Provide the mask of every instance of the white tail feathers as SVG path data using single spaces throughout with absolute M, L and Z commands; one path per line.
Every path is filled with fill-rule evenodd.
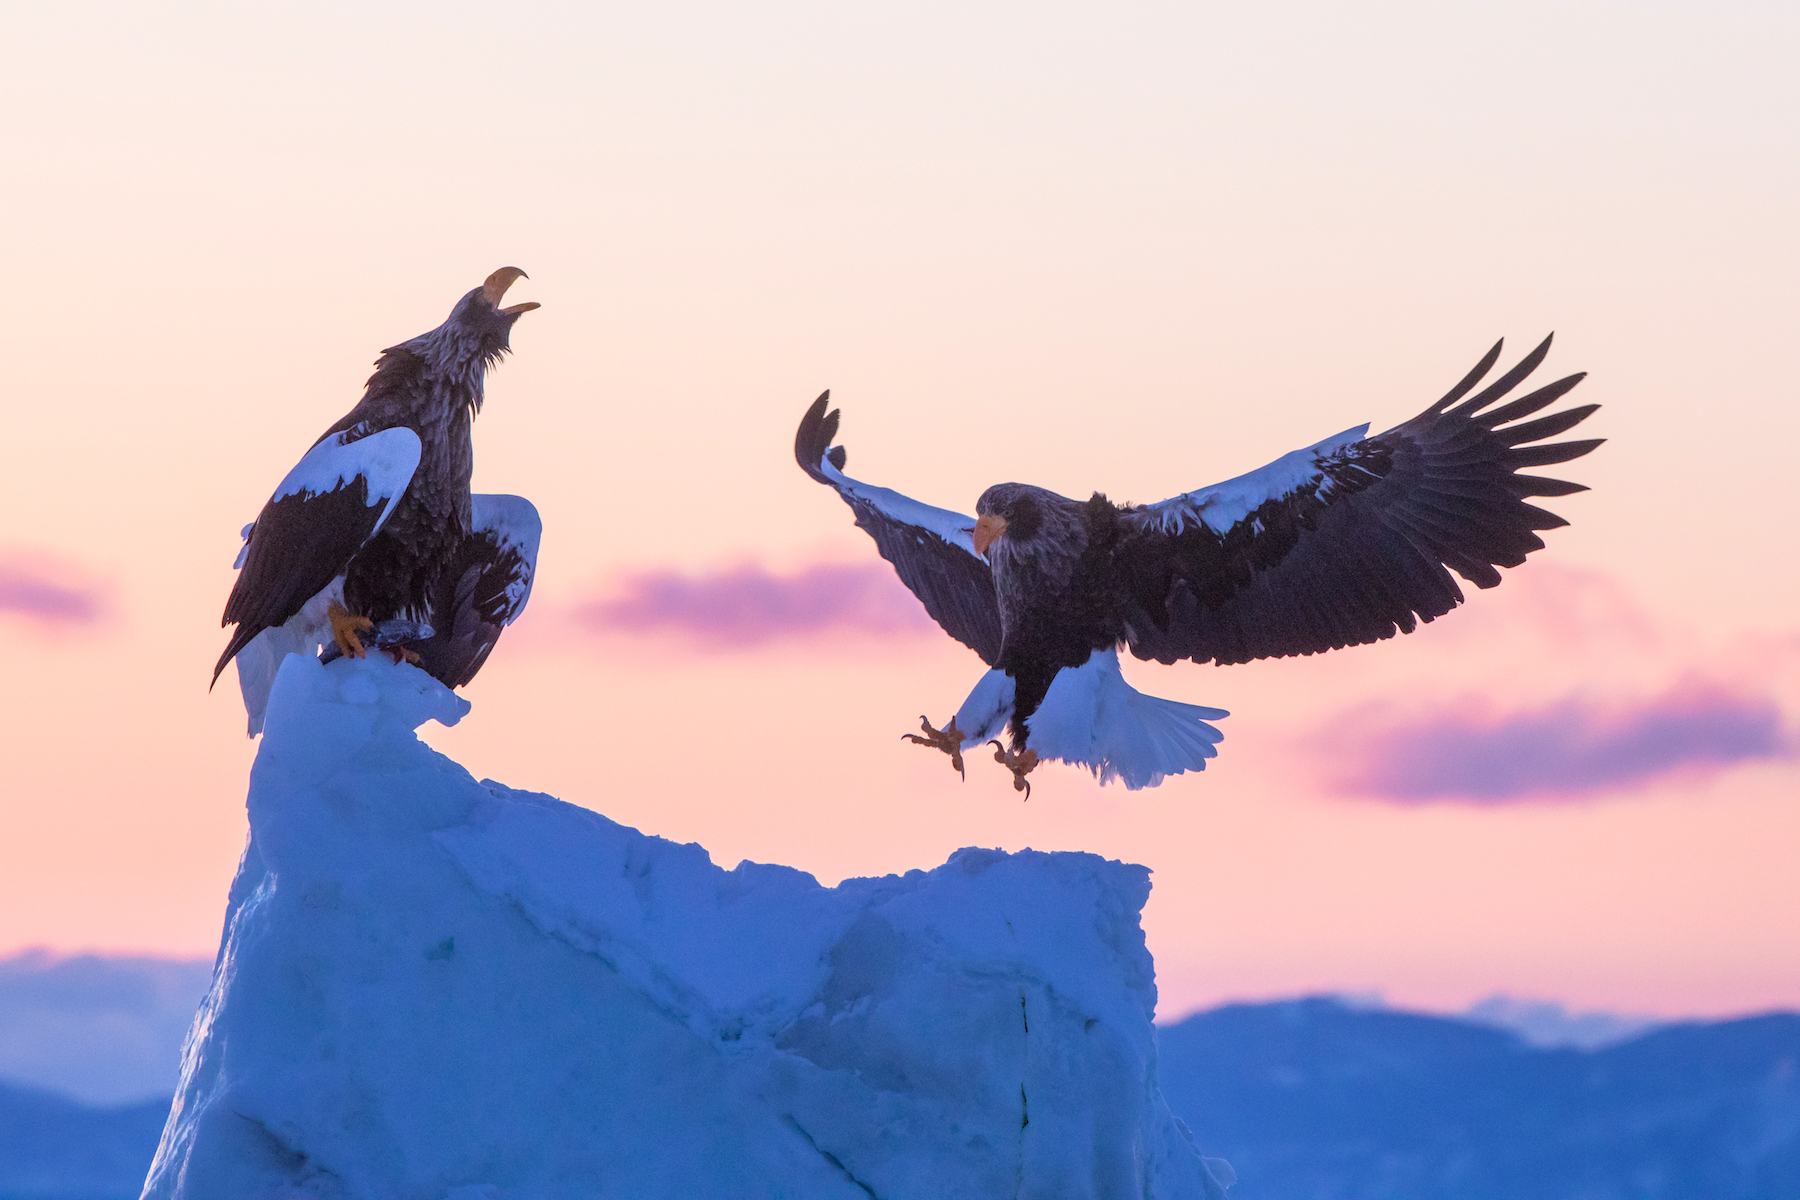
M 241 649 L 234 659 L 247 716 L 247 732 L 252 738 L 261 732 L 269 694 L 282 661 L 290 654 L 314 654 L 329 636 L 328 607 L 334 601 L 341 602 L 343 582 L 341 576 L 312 598 L 283 625 L 265 629 Z
M 1087 766 L 1104 784 L 1117 780 L 1133 790 L 1157 785 L 1167 776 L 1205 769 L 1206 760 L 1216 757 L 1223 733 L 1207 722 L 1229 716 L 1225 710 L 1158 698 L 1136 691 L 1123 678 L 1115 649 L 1097 651 L 1082 667 L 1065 669 L 1057 675 L 1040 707 L 1028 718 L 1028 746 L 1041 757 Z

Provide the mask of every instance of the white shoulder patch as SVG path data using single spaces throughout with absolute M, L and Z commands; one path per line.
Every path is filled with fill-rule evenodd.
M 972 537 L 975 518 L 922 503 L 893 490 L 863 483 L 845 475 L 826 458 L 821 460 L 820 470 L 844 496 L 869 505 L 893 522 L 922 529 L 976 557 Z
M 1161 532 L 1179 533 L 1189 521 L 1199 521 L 1216 533 L 1224 533 L 1262 505 L 1324 478 L 1319 461 L 1366 437 L 1369 426 L 1365 423 L 1299 450 L 1295 450 L 1254 471 L 1147 506 Z
M 394 427 L 348 441 L 354 430 L 333 434 L 319 441 L 290 471 L 271 496 L 271 503 L 292 495 L 311 496 L 339 490 L 358 477 L 366 480 L 369 506 L 384 506 L 375 527 L 378 531 L 416 471 L 423 448 L 416 433 L 405 427 Z
M 474 533 L 486 532 L 502 545 L 512 547 L 526 564 L 523 576 L 514 578 L 506 588 L 510 624 L 522 611 L 528 601 L 535 575 L 535 565 L 542 533 L 541 517 L 533 504 L 521 496 L 505 494 L 474 494 L 471 499 L 471 523 Z
M 541 518 L 534 505 L 523 497 L 506 494 L 475 494 L 471 496 L 473 530 L 491 532 L 499 542 L 520 547 L 526 559 L 535 559 L 542 530 Z

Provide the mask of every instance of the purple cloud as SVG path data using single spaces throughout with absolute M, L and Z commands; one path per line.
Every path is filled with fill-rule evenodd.
M 12 616 L 47 625 L 80 625 L 97 623 L 104 615 L 104 606 L 97 589 L 87 582 L 72 578 L 73 572 L 41 560 L 0 562 L 0 616 Z
M 1403 804 L 1448 801 L 1488 805 L 1547 799 L 1575 799 L 1672 775 L 1713 773 L 1738 764 L 1792 757 L 1800 747 L 1784 728 L 1782 712 L 1773 700 L 1712 687 L 1680 687 L 1663 696 L 1621 709 L 1603 709 L 1581 699 L 1567 699 L 1546 708 L 1485 719 L 1453 715 L 1427 717 L 1352 737 L 1337 782 L 1347 789 Z
M 661 569 L 627 576 L 613 593 L 579 606 L 575 619 L 594 632 L 631 634 L 652 633 L 676 636 L 711 648 L 753 646 L 843 632 L 871 635 L 918 634 L 933 628 L 929 619 L 886 564 L 817 564 L 784 574 L 751 564 L 691 576 Z

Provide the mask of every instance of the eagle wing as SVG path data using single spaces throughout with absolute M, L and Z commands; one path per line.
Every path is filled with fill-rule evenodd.
M 305 603 L 343 573 L 351 558 L 378 532 L 409 485 L 422 453 L 419 437 L 410 429 L 398 426 L 371 432 L 359 425 L 323 436 L 284 478 L 253 523 L 244 532 L 245 542 L 238 559 L 239 574 L 226 604 L 221 624 L 238 626 L 215 667 L 214 682 L 230 660 L 263 630 L 287 622 Z
M 974 521 L 972 517 L 923 504 L 894 491 L 862 483 L 841 473 L 847 457 L 843 447 L 832 445 L 841 418 L 838 410 L 828 410 L 828 390 L 807 411 L 796 434 L 795 451 L 800 467 L 815 480 L 832 487 L 854 512 L 856 524 L 872 536 L 882 557 L 888 561 L 931 616 L 947 633 L 979 654 L 991 666 L 999 660 L 1003 627 L 988 562 L 976 553 L 971 537 Z
M 462 540 L 441 574 L 430 617 L 434 636 L 415 646 L 421 657 L 419 665 L 450 688 L 464 686 L 479 672 L 503 631 L 523 612 L 531 593 L 541 532 L 541 518 L 531 502 L 514 495 L 478 494 L 472 497 L 471 534 Z
M 1537 534 L 1568 521 L 1526 501 L 1530 497 L 1559 496 L 1585 490 L 1583 485 L 1521 473 L 1526 469 L 1573 460 L 1601 444 L 1600 439 L 1545 442 L 1571 429 L 1599 406 L 1585 405 L 1524 421 L 1560 398 L 1584 377 L 1572 374 L 1494 408 L 1541 363 L 1551 345 L 1549 338 L 1478 394 L 1464 400 L 1498 360 L 1499 343 L 1445 397 L 1413 419 L 1372 438 L 1364 425 L 1289 454 L 1246 476 L 1127 511 L 1116 551 L 1126 642 L 1137 657 L 1169 663 L 1183 658 L 1224 664 L 1317 652 L 1385 639 L 1448 612 L 1464 598 L 1450 571 L 1484 589 L 1500 583 L 1498 568 L 1515 566 L 1544 544 Z

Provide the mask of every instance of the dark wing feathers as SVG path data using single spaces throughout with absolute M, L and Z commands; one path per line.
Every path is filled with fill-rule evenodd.
M 225 606 L 221 625 L 237 625 L 214 670 L 214 683 L 227 663 L 264 629 L 283 624 L 343 572 L 350 559 L 377 532 L 410 481 L 420 455 L 420 441 L 414 432 L 400 426 L 372 432 L 360 428 L 330 432 L 314 445 L 277 488 L 247 532 L 239 573 Z
M 449 687 L 463 687 L 480 671 L 505 627 L 517 619 L 530 599 L 542 524 L 534 506 L 520 496 L 478 495 L 472 497 L 472 526 L 470 535 L 463 539 L 442 572 L 429 611 L 434 636 L 416 645 L 422 668 Z
M 970 536 L 973 518 L 920 503 L 891 490 L 865 484 L 841 474 L 847 458 L 843 447 L 833 445 L 840 419 L 839 411 L 830 409 L 827 391 L 808 409 L 796 431 L 795 457 L 808 476 L 833 488 L 851 508 L 857 525 L 873 538 L 882 557 L 888 561 L 931 616 L 949 634 L 978 653 L 990 666 L 998 660 L 1002 639 L 1001 619 L 988 563 L 975 553 Z
M 1182 658 L 1223 663 L 1304 654 L 1384 639 L 1448 612 L 1464 599 L 1453 573 L 1483 589 L 1500 582 L 1500 568 L 1516 566 L 1544 544 L 1538 534 L 1568 522 L 1526 500 L 1585 491 L 1581 484 L 1520 473 L 1524 469 L 1568 461 L 1591 451 L 1601 439 L 1545 442 L 1569 431 L 1599 407 L 1586 404 L 1526 421 L 1571 390 L 1583 376 L 1570 375 L 1495 407 L 1545 359 L 1547 340 L 1478 393 L 1470 395 L 1498 359 L 1499 343 L 1448 394 L 1417 417 L 1377 437 L 1331 439 L 1240 479 L 1124 513 L 1126 526 L 1116 549 L 1122 591 L 1120 606 L 1130 648 L 1140 657 L 1172 662 Z
M 214 668 L 214 682 L 232 658 L 263 630 L 284 623 L 312 597 L 332 582 L 373 532 L 378 509 L 367 504 L 367 481 L 359 477 L 333 491 L 315 495 L 295 494 L 270 501 L 258 517 L 246 546 L 243 565 L 225 607 L 221 624 L 238 626 Z
M 1431 411 L 1441 411 L 1462 398 L 1484 377 L 1498 359 L 1503 347 L 1503 340 L 1498 340 L 1490 349 L 1451 390 L 1434 405 Z

